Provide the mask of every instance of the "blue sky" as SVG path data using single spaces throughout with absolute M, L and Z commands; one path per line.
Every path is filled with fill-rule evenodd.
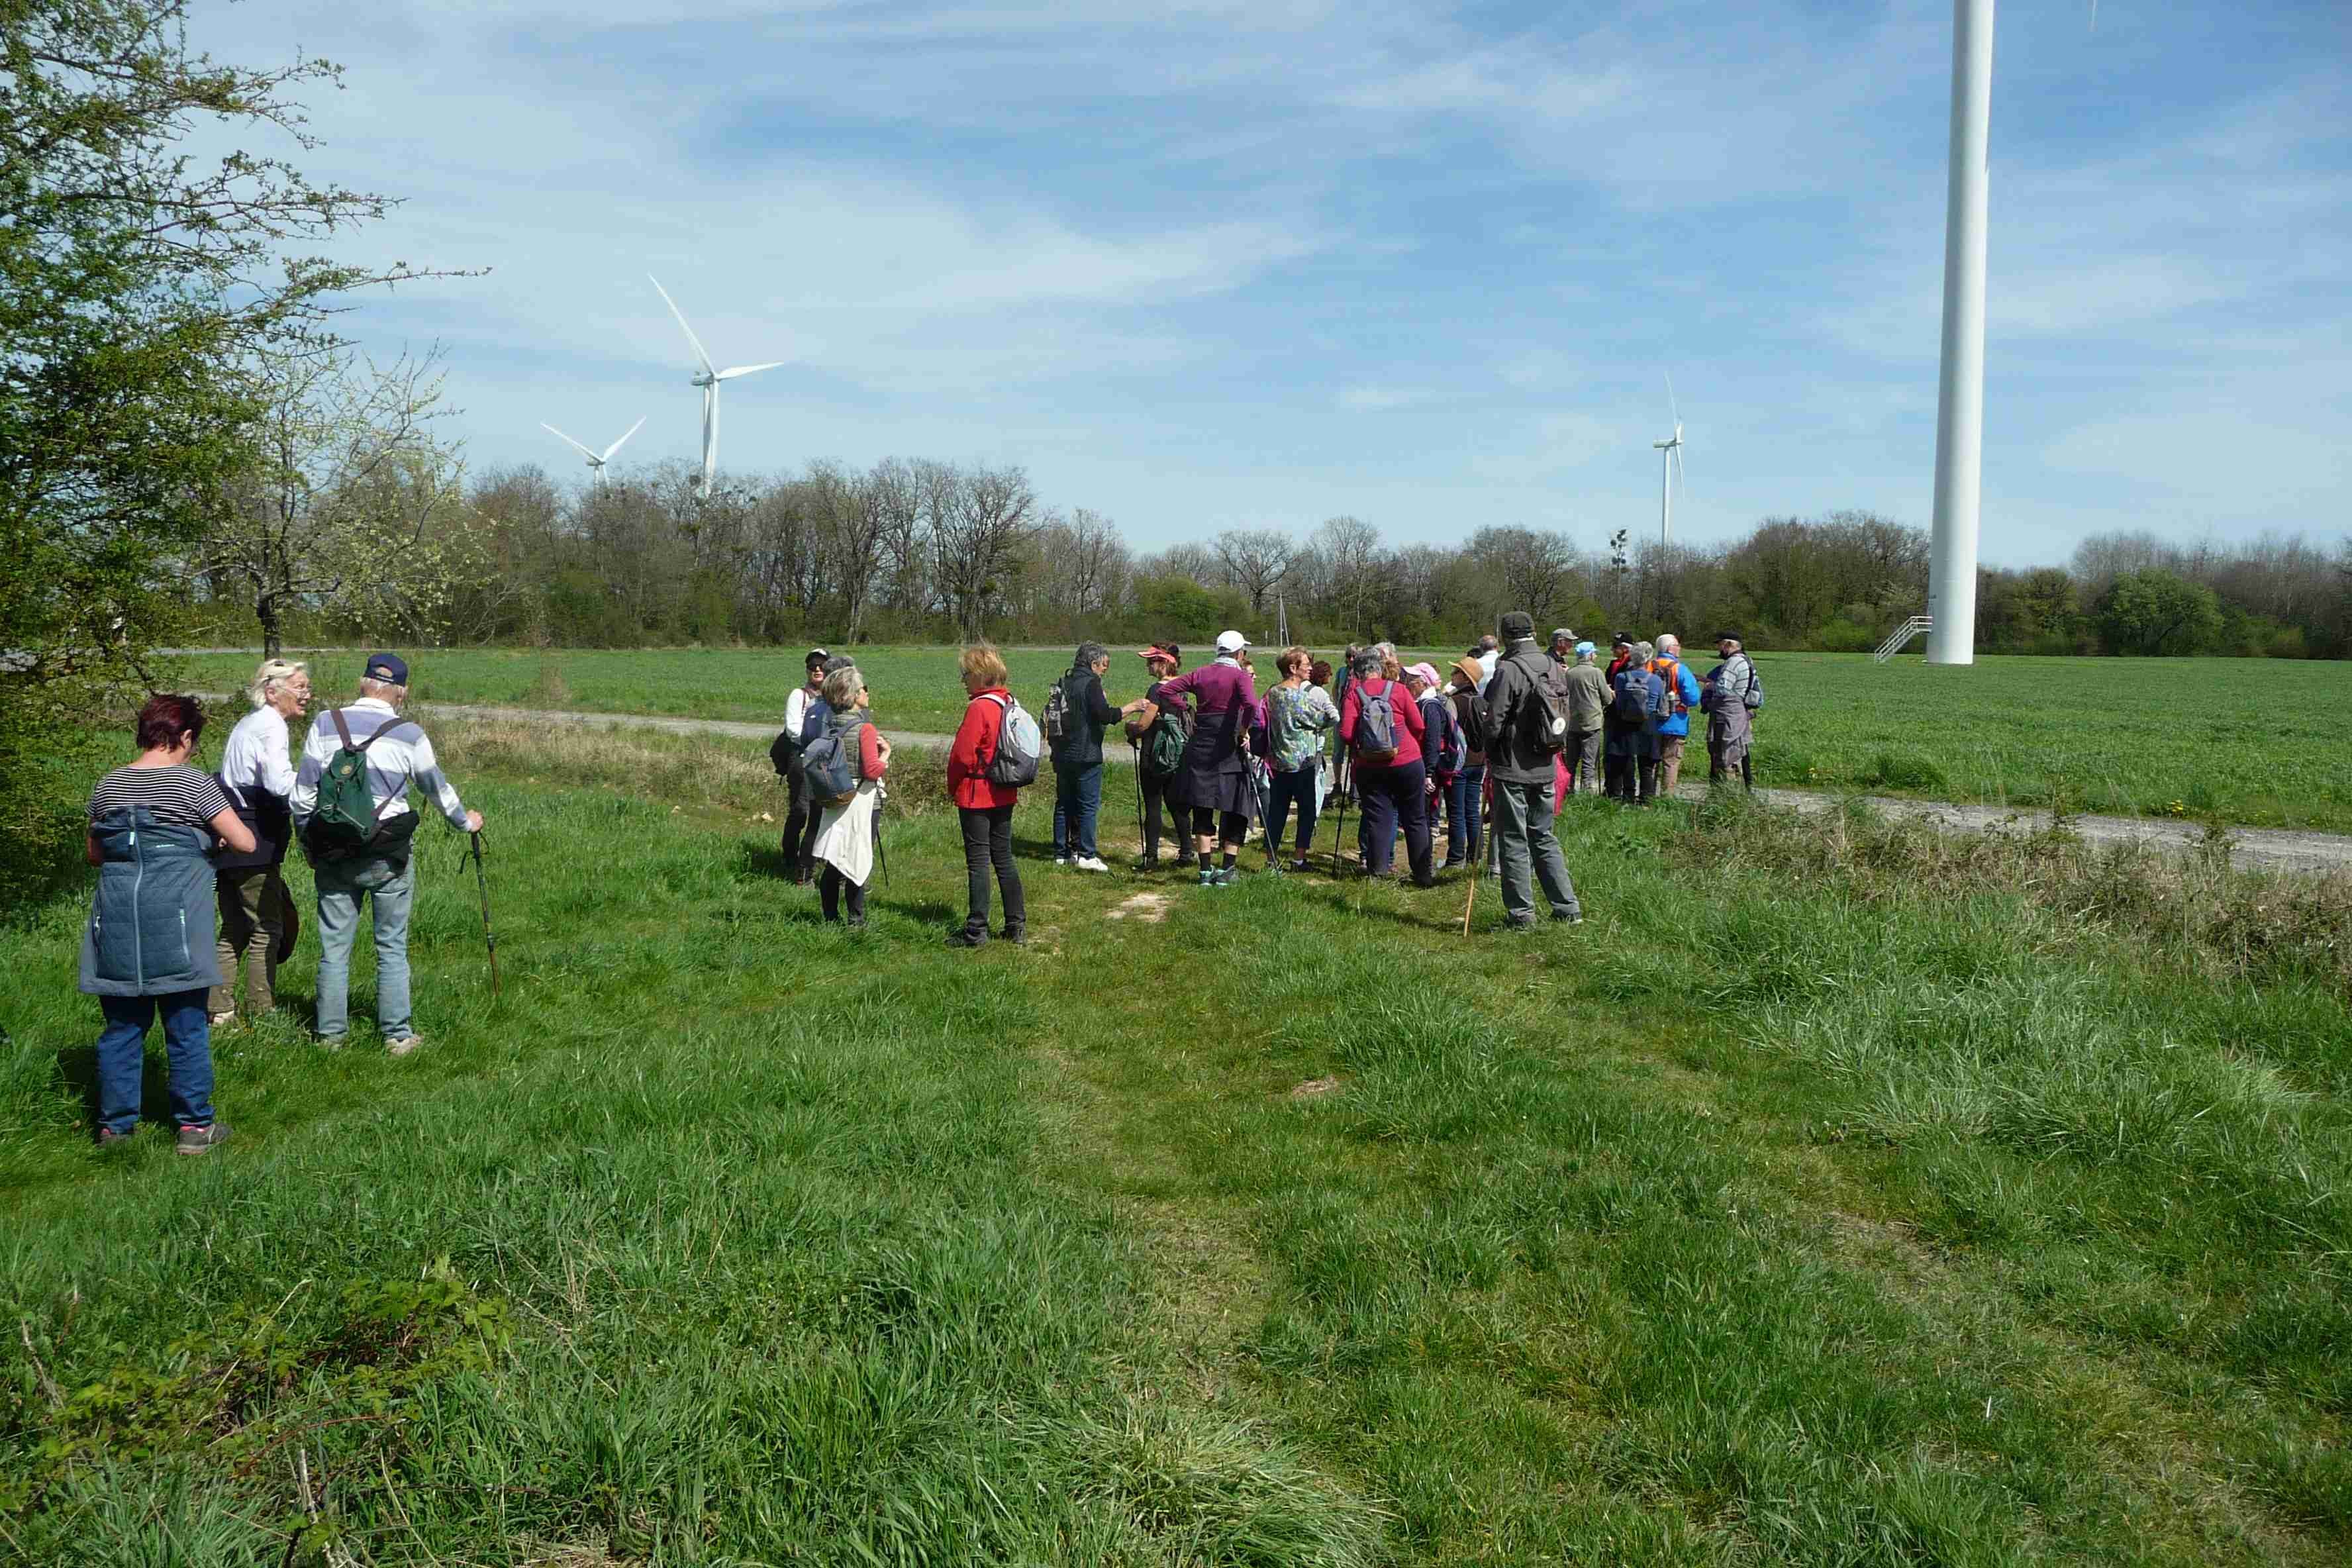
M 254 0 L 205 15 L 195 41 L 243 64 L 321 55 L 347 67 L 345 90 L 314 99 L 312 169 L 407 201 L 344 254 L 492 271 L 368 300 L 347 321 L 374 349 L 442 342 L 472 466 L 580 467 L 539 421 L 600 445 L 650 414 L 620 464 L 693 454 L 699 418 L 686 347 L 645 277 L 658 274 L 721 363 L 791 362 L 727 388 L 720 466 L 733 472 L 903 455 L 1024 463 L 1048 503 L 1106 512 L 1147 550 L 1235 526 L 1306 528 L 1349 511 L 1399 542 L 1458 538 L 1491 522 L 1564 528 L 1590 548 L 1618 526 L 1654 531 L 1670 371 L 1689 444 L 1675 536 L 1706 543 L 1767 516 L 1865 506 L 1924 526 L 1930 513 L 1951 24 L 1949 5 L 1437 5 L 1402 0 L 937 5 L 826 1 L 314 5 Z M 1996 32 L 1983 552 L 1988 563 L 2061 561 L 2084 535 L 2125 526 L 2227 541 L 2275 530 L 2338 537 L 2352 515 L 2352 6 L 2107 0 L 2032 6 L 2011 1 Z

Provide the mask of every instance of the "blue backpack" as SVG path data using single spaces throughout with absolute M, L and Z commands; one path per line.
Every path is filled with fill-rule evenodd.
M 827 806 L 844 805 L 855 796 L 859 782 L 857 760 L 854 746 L 863 726 L 862 721 L 845 731 L 830 725 L 803 750 L 799 761 L 806 788 L 818 804 Z

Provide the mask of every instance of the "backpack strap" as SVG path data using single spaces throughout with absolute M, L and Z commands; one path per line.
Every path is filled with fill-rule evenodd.
M 355 750 L 352 737 L 345 718 L 344 710 L 331 710 L 330 714 L 339 736 L 343 749 Z

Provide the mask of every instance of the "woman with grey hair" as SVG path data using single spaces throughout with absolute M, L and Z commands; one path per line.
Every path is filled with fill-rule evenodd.
M 1098 857 L 1097 837 L 1104 767 L 1103 735 L 1108 727 L 1143 707 L 1142 699 L 1121 707 L 1111 707 L 1104 694 L 1102 679 L 1110 663 L 1107 647 L 1089 640 L 1077 647 L 1071 668 L 1056 685 L 1045 708 L 1043 725 L 1057 781 L 1052 849 L 1055 862 L 1090 872 L 1107 872 L 1110 868 Z
M 1633 645 L 1630 660 L 1615 679 L 1612 711 L 1615 721 L 1608 732 L 1606 764 L 1611 795 L 1628 805 L 1646 807 L 1655 795 L 1661 725 L 1670 710 L 1663 679 L 1650 668 L 1655 655 L 1653 644 L 1643 640 Z
M 239 819 L 253 834 L 257 846 L 249 852 L 224 851 L 215 863 L 216 911 L 215 958 L 221 979 L 210 990 L 206 1006 L 212 1028 L 227 1026 L 236 1020 L 236 981 L 242 965 L 247 1014 L 262 1016 L 275 1008 L 275 970 L 291 954 L 299 929 L 299 916 L 282 878 L 282 864 L 292 832 L 289 800 L 296 784 L 289 720 L 304 714 L 312 690 L 304 664 L 270 658 L 260 664 L 245 691 L 253 710 L 234 727 L 226 743 L 216 778 Z
M 825 734 L 815 739 L 802 760 L 821 765 L 837 753 L 854 782 L 849 794 L 826 800 L 812 777 L 808 795 L 822 813 L 813 842 L 814 860 L 824 868 L 819 886 L 823 917 L 828 922 L 840 922 L 845 903 L 848 927 L 859 931 L 866 927 L 866 891 L 875 864 L 876 826 L 892 747 L 870 721 L 870 695 L 861 672 L 852 664 L 825 676 L 821 693 L 828 713 Z

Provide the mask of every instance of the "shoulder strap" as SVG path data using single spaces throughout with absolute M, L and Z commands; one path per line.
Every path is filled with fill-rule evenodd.
M 331 711 L 330 716 L 333 722 L 341 741 L 342 748 L 347 750 L 355 749 L 345 718 L 344 710 L 338 709 Z
M 363 755 L 375 743 L 390 733 L 404 727 L 417 728 L 415 721 L 403 717 L 396 717 L 390 722 L 381 727 L 366 740 L 353 748 Z M 347 730 L 345 735 L 346 743 L 349 744 Z M 340 721 L 340 710 L 338 715 Z

